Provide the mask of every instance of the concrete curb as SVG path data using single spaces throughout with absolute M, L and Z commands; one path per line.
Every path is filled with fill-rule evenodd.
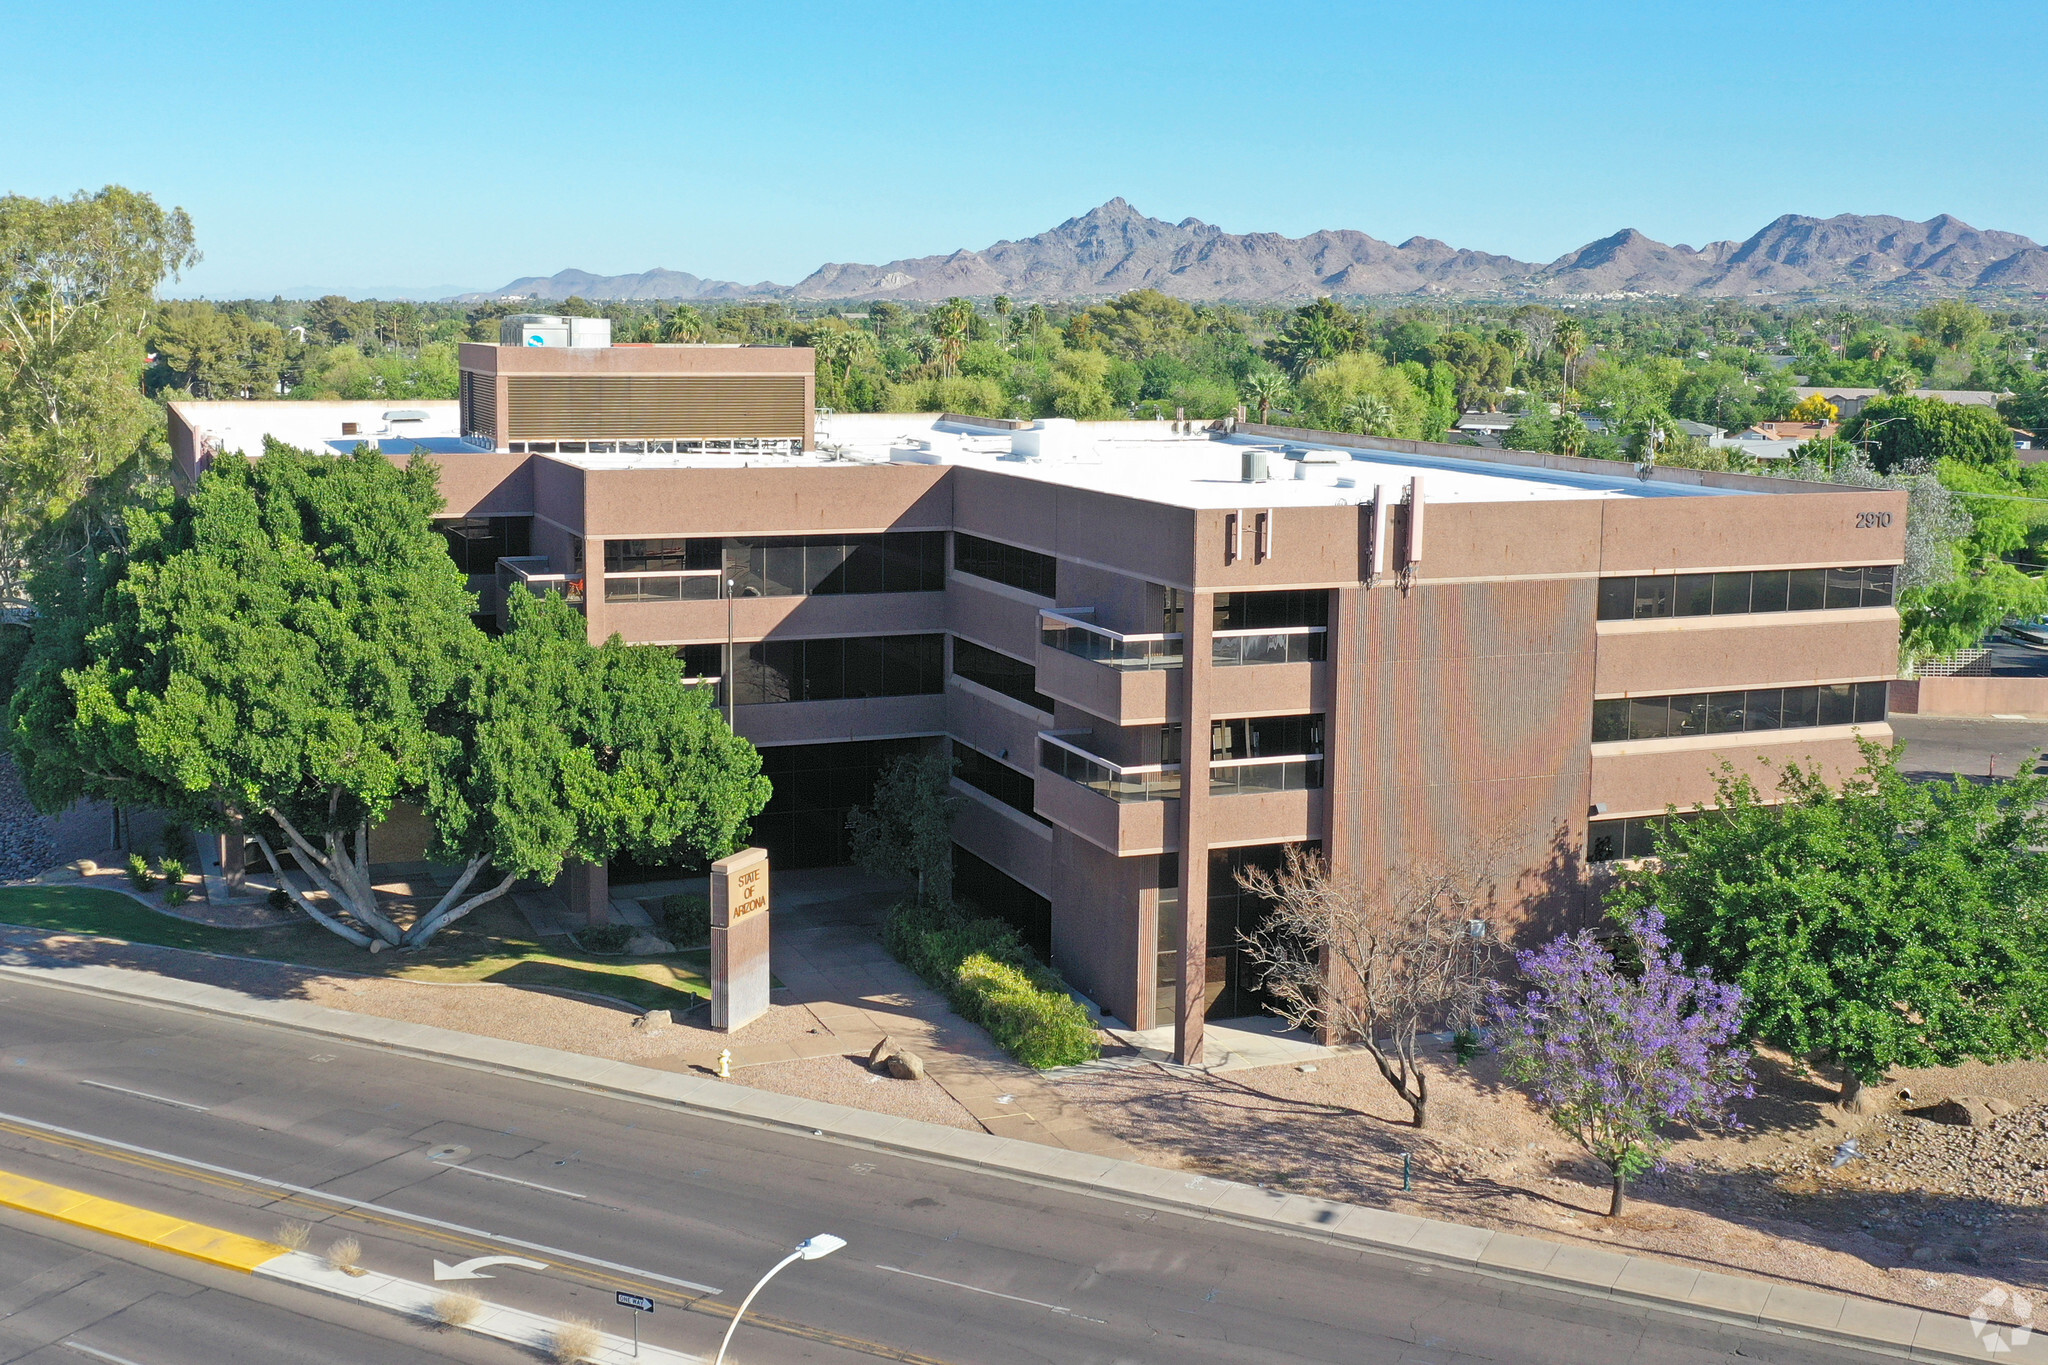
M 1682 1266 L 1662 1261 L 1304 1196 L 758 1090 L 710 1079 L 292 1001 L 262 1000 L 214 986 L 113 967 L 67 964 L 15 949 L 0 955 L 0 974 L 105 996 L 264 1023 L 445 1062 L 675 1107 L 773 1129 L 836 1138 L 925 1160 L 999 1173 L 1185 1215 L 1203 1216 L 1624 1304 L 1834 1343 L 1908 1360 L 1983 1362 L 1996 1354 L 2015 1365 L 2048 1364 L 2048 1333 L 2016 1341 L 2008 1330 L 1997 1349 L 1982 1340 L 1998 1330 L 1959 1316 Z

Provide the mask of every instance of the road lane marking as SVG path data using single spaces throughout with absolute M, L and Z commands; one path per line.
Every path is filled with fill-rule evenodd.
M 0 1205 L 230 1269 L 252 1272 L 256 1266 L 284 1252 L 283 1247 L 180 1218 L 0 1170 Z
M 1105 1320 L 1086 1316 L 1066 1307 L 1043 1302 L 897 1267 L 877 1264 L 875 1269 L 900 1274 L 981 1294 L 1042 1308 L 1058 1314 L 1093 1323 L 1106 1325 Z
M 723 1292 L 718 1288 L 540 1243 L 438 1219 L 389 1206 L 261 1176 L 72 1129 L 1 1111 L 0 1119 L 42 1133 L 53 1133 L 69 1138 L 266 1188 L 355 1210 L 366 1210 L 417 1225 L 524 1249 L 684 1289 L 697 1294 L 716 1296 Z
M 80 1352 L 117 1365 L 138 1365 L 138 1362 L 95 1348 L 73 1340 L 64 1340 L 58 1344 L 68 1349 Z
M 583 1200 L 588 1197 L 583 1194 L 500 1174 L 484 1171 L 473 1167 L 447 1162 L 435 1162 L 442 1168 L 487 1179 L 505 1182 L 577 1200 Z
M 209 1107 L 104 1082 L 82 1078 L 77 1083 L 87 1086 L 119 1093 L 178 1108 L 198 1112 L 210 1112 Z

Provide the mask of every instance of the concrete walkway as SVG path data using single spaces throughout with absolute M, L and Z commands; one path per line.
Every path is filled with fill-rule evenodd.
M 940 996 L 890 955 L 879 939 L 885 911 L 902 895 L 900 885 L 847 868 L 777 873 L 773 886 L 771 970 L 782 985 L 772 994 L 773 1003 L 805 1005 L 828 1032 L 795 1040 L 733 1046 L 733 1066 L 741 1067 L 870 1050 L 884 1036 L 919 1056 L 929 1077 L 947 1091 L 987 1132 L 1060 1148 L 1122 1156 L 1131 1154 L 1123 1142 L 1097 1130 L 1048 1083 L 998 1050 L 984 1031 L 958 1017 Z M 685 1060 L 710 1068 L 716 1053 Z
M 1991 1357 L 1983 1338 L 1997 1336 L 1996 1356 L 2017 1365 L 2048 1365 L 2048 1334 L 2033 1336 L 1942 1313 L 1702 1270 L 1658 1260 L 1471 1227 L 1151 1167 L 1108 1155 L 1058 1148 L 770 1093 L 709 1079 L 327 1008 L 301 1001 L 257 999 L 228 989 L 119 968 L 78 965 L 17 949 L 0 956 L 0 974 L 97 995 L 259 1022 L 458 1065 L 700 1112 L 758 1126 L 827 1137 L 937 1163 L 968 1167 L 1187 1216 L 1204 1217 L 1616 1302 L 1841 1344 L 1900 1359 L 1980 1362 Z

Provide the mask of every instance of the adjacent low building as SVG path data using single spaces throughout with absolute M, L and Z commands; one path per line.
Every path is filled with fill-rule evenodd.
M 560 589 L 586 613 L 591 635 L 674 648 L 761 750 L 776 793 L 755 834 L 785 868 L 844 861 L 844 817 L 893 754 L 943 744 L 957 761 L 956 873 L 962 892 L 1009 918 L 1104 1009 L 1137 1028 L 1174 1026 L 1181 1056 L 1198 1056 L 1203 1019 L 1256 1012 L 1260 993 L 1238 945 L 1262 907 L 1237 889 L 1236 872 L 1312 843 L 1343 873 L 1371 882 L 1394 868 L 1487 862 L 1498 888 L 1486 931 L 1511 936 L 1582 915 L 1600 863 L 1640 855 L 1667 809 L 1711 799 L 1720 764 L 1759 776 L 1787 759 L 1853 769 L 1858 735 L 1886 741 L 1884 681 L 1894 673 L 1903 493 L 1244 425 L 1228 433 L 1185 423 L 1017 423 L 916 415 L 814 416 L 808 350 L 734 347 L 468 347 L 449 448 L 427 447 L 443 470 L 449 540 L 489 618 L 506 592 Z M 185 404 L 171 410 L 181 467 L 196 474 L 212 433 L 302 404 Z M 342 433 L 293 442 L 331 449 Z

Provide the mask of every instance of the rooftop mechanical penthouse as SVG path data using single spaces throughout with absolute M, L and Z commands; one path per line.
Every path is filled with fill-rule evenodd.
M 173 442 L 188 477 L 219 449 L 259 450 L 264 432 L 317 450 L 368 440 L 439 461 L 448 505 L 445 531 L 488 620 L 509 592 L 561 590 L 587 614 L 591 636 L 674 647 L 761 751 L 776 794 L 754 830 L 782 867 L 845 861 L 844 817 L 893 753 L 945 744 L 957 760 L 956 871 L 961 892 L 1016 922 L 1074 984 L 1133 1027 L 1176 1026 L 1180 1056 L 1199 1056 L 1203 1019 L 1255 1013 L 1259 994 L 1236 945 L 1261 908 L 1236 890 L 1235 871 L 1306 841 L 1364 880 L 1413 862 L 1499 850 L 1499 934 L 1580 911 L 1599 863 L 1642 853 L 1665 808 L 1709 799 L 1719 763 L 1762 775 L 1764 759 L 1855 767 L 1857 734 L 1888 741 L 1883 686 L 1897 659 L 1894 572 L 1904 553 L 1904 494 L 1250 426 L 1223 433 L 1180 423 L 1009 424 L 915 415 L 813 416 L 810 351 L 729 346 L 465 345 L 460 405 L 174 404 Z M 576 893 L 602 904 L 601 868 Z

